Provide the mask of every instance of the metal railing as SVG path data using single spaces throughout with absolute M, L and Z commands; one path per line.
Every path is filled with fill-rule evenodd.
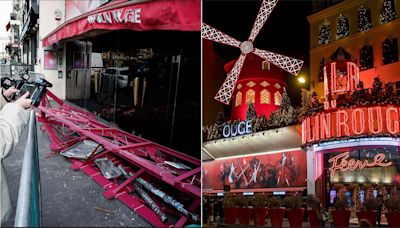
M 28 134 L 24 154 L 19 190 L 14 227 L 40 227 L 41 223 L 41 218 L 40 214 L 41 210 L 40 178 L 37 134 L 36 117 L 35 110 L 31 109 L 30 116 Z

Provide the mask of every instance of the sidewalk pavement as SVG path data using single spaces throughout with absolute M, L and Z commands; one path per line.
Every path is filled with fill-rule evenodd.
M 50 142 L 46 132 L 40 131 L 41 123 L 38 123 L 38 139 L 41 182 L 42 206 L 42 227 L 127 227 L 125 226 L 149 227 L 150 225 L 118 200 L 107 200 L 102 196 L 103 189 L 85 174 L 79 171 L 73 171 L 70 167 L 71 163 L 59 154 L 55 154 L 47 158 L 44 157 L 51 151 L 48 145 Z M 5 227 L 13 227 L 22 165 L 24 149 L 27 135 L 27 129 L 26 129 L 13 153 L 3 161 L 12 201 L 13 211 L 10 220 L 5 223 Z M 113 212 L 109 214 L 100 209 Z

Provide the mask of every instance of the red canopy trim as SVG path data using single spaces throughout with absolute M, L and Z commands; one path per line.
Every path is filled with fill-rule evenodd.
M 61 40 L 69 38 L 83 34 L 92 30 L 133 30 L 138 31 L 161 30 L 188 31 L 200 31 L 201 25 L 201 5 L 200 0 L 192 0 L 188 1 L 176 0 L 155 0 L 157 1 L 143 2 L 139 3 L 135 2 L 126 2 L 119 4 L 111 5 L 107 5 L 68 21 L 64 23 L 44 38 L 42 40 L 43 48 Z

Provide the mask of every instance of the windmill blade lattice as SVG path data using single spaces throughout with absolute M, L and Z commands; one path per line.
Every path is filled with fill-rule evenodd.
M 250 35 L 248 40 L 250 41 L 254 41 L 254 40 L 263 26 L 267 20 L 269 16 L 273 10 L 278 1 L 279 0 L 264 0 L 261 6 L 257 16 Z
M 293 58 L 264 50 L 259 50 L 261 49 L 254 48 L 253 53 L 265 59 L 269 62 L 292 74 L 297 75 L 301 69 L 304 62 L 304 61 Z
M 202 38 L 221 43 L 236 47 L 238 47 L 240 46 L 240 42 L 237 40 L 208 25 L 202 22 L 201 33 Z
M 225 80 L 223 84 L 217 93 L 215 97 L 215 99 L 225 104 L 229 105 L 234 89 L 240 73 L 242 67 L 246 56 L 247 55 L 242 53 L 232 69 Z

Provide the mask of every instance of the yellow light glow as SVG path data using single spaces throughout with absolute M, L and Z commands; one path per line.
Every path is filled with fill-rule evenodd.
M 299 76 L 301 77 L 298 77 L 298 81 L 303 84 L 303 82 L 304 84 L 306 80 L 305 79 L 303 76 Z

